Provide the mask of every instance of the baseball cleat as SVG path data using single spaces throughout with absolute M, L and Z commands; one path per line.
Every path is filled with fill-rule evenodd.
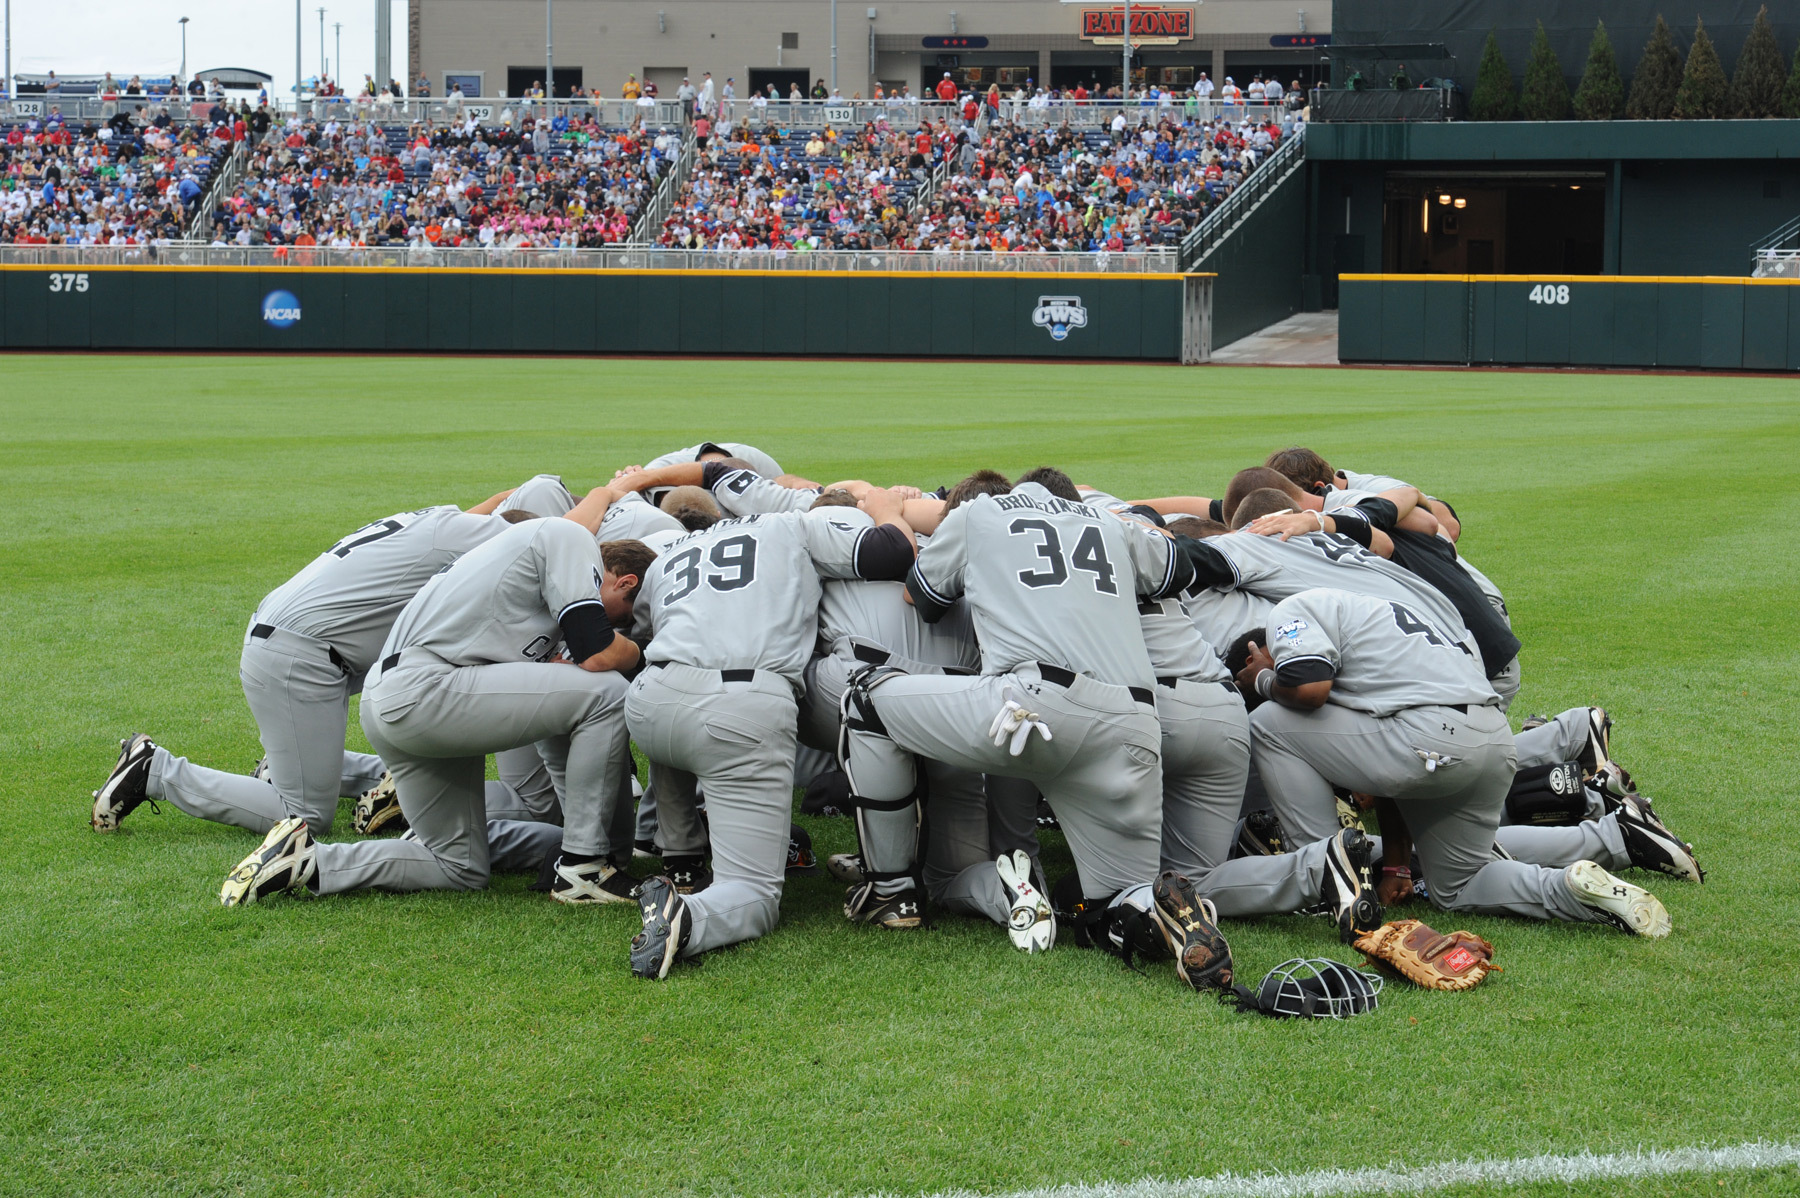
M 631 972 L 636 976 L 649 979 L 663 979 L 689 938 L 690 928 L 685 902 L 667 877 L 655 876 L 642 883 L 638 901 L 644 927 L 630 942 L 629 959 Z
M 398 800 L 395 786 L 391 773 L 384 772 L 376 785 L 358 796 L 353 807 L 352 826 L 361 835 L 374 835 L 385 830 L 404 830 L 409 826 Z
M 153 811 L 160 813 L 160 808 L 147 794 L 146 786 L 156 746 L 146 734 L 136 734 L 120 742 L 120 752 L 116 763 L 102 787 L 93 793 L 90 825 L 97 832 L 113 832 L 128 814 L 144 803 L 149 803 Z
M 678 856 L 670 855 L 664 859 L 664 875 L 673 884 L 679 894 L 686 895 L 696 893 L 707 888 L 713 880 L 713 875 L 703 856 L 697 855 Z
M 1521 727 L 1521 732 L 1529 731 L 1547 725 L 1550 721 L 1550 716 L 1542 714 L 1532 714 L 1525 718 Z
M 1685 881 L 1703 882 L 1705 876 L 1694 855 L 1693 846 L 1677 837 L 1653 811 L 1651 801 L 1634 793 L 1616 799 L 1608 798 L 1607 803 L 1623 836 L 1632 865 L 1639 868 L 1654 870 Z
M 1240 822 L 1236 840 L 1238 856 L 1260 856 L 1277 855 L 1287 851 L 1284 831 L 1278 818 L 1273 811 L 1265 809 L 1252 812 Z
M 854 885 L 864 881 L 865 863 L 860 853 L 842 853 L 831 855 L 827 860 L 825 868 L 829 875 L 838 881 L 847 885 Z
M 225 906 L 246 905 L 286 891 L 302 888 L 316 876 L 316 846 L 304 821 L 297 817 L 289 817 L 274 825 L 256 850 L 231 871 L 220 890 L 220 903 Z
M 572 904 L 626 903 L 634 901 L 634 879 L 604 859 L 578 863 L 567 863 L 559 857 L 553 869 L 554 877 L 550 894 L 555 901 Z
M 1217 912 L 1212 901 L 1198 898 L 1190 879 L 1173 871 L 1164 871 L 1152 886 L 1152 918 L 1175 962 L 1179 977 L 1197 991 L 1214 986 L 1228 991 L 1232 983 L 1232 961 L 1229 945 L 1217 926 Z
M 1011 854 L 997 857 L 996 868 L 1010 907 L 1008 933 L 1014 947 L 1029 953 L 1048 951 L 1055 942 L 1056 921 L 1049 900 L 1033 885 L 1031 857 L 1024 850 L 1016 850 Z
M 924 924 L 925 895 L 918 888 L 909 888 L 885 897 L 876 893 L 876 883 L 864 882 L 847 890 L 844 908 L 846 918 L 852 922 L 867 923 L 894 930 L 915 929 Z
M 813 876 L 819 872 L 818 861 L 812 846 L 810 835 L 803 827 L 796 824 L 790 826 L 790 835 L 784 873 L 789 876 Z
M 1037 801 L 1036 806 L 1035 823 L 1038 830 L 1060 830 L 1060 823 L 1049 803 L 1041 796 Z
M 645 839 L 636 839 L 633 846 L 633 859 L 643 859 L 663 856 L 662 849 L 651 840 Z
M 259 781 L 272 784 L 272 775 L 268 759 L 266 756 L 258 759 L 253 768 L 251 776 Z
M 1579 861 L 1567 869 L 1566 883 L 1577 901 L 1600 915 L 1605 921 L 1626 932 L 1651 938 L 1667 937 L 1672 929 L 1668 911 L 1654 895 L 1611 874 L 1593 861 Z
M 1357 829 L 1344 829 L 1330 839 L 1327 846 L 1322 895 L 1328 910 L 1337 924 L 1341 941 L 1349 944 L 1359 933 L 1373 930 L 1382 924 L 1383 910 L 1375 895 L 1369 872 L 1372 847 L 1367 836 Z
M 1635 791 L 1630 774 L 1610 758 L 1610 732 L 1614 722 L 1603 708 L 1595 706 L 1587 708 L 1588 722 L 1588 743 L 1578 754 L 1578 761 L 1582 768 L 1584 781 L 1604 795 L 1618 797 Z

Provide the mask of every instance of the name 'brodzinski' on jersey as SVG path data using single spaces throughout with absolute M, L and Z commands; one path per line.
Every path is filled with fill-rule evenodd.
M 1098 520 L 1101 512 L 1091 506 L 1054 497 L 1041 500 L 1028 495 L 1013 493 L 993 497 L 996 504 L 1004 511 L 1028 509 L 1043 511 L 1049 513 L 1068 513 Z

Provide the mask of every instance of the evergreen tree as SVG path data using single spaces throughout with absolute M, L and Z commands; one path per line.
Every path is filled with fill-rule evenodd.
M 1516 113 L 1517 101 L 1510 69 L 1500 50 L 1496 32 L 1490 31 L 1479 66 L 1477 79 L 1470 105 L 1472 119 L 1486 121 L 1503 121 L 1513 119 Z
M 1704 29 L 1703 21 L 1697 20 L 1696 31 L 1671 113 L 1675 119 L 1715 119 L 1726 115 L 1729 98 L 1730 86 L 1711 39 Z
M 1792 68 L 1782 93 L 1780 109 L 1780 116 L 1792 119 L 1800 118 L 1800 47 L 1797 46 Z
M 1668 119 L 1680 82 L 1681 60 L 1670 30 L 1663 17 L 1659 13 L 1652 35 L 1643 52 L 1633 78 L 1625 113 L 1630 119 Z
M 1783 59 L 1765 4 L 1760 10 L 1737 61 L 1730 94 L 1729 113 L 1734 117 L 1756 119 L 1776 116 L 1780 112 L 1785 74 Z
M 1520 97 L 1520 114 L 1525 120 L 1554 121 L 1568 119 L 1570 104 L 1569 90 L 1558 59 L 1550 43 L 1547 33 L 1540 19 L 1533 39 Z
M 1587 61 L 1579 87 L 1573 98 L 1573 107 L 1576 118 L 1584 120 L 1604 120 L 1617 118 L 1623 108 L 1624 92 L 1613 49 L 1603 21 L 1597 23 L 1590 46 Z

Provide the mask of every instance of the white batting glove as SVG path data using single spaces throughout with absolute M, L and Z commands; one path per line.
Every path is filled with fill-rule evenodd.
M 1010 755 L 1016 757 L 1021 755 L 1034 729 L 1048 742 L 1053 739 L 1051 731 L 1038 714 L 1027 709 L 1009 697 L 988 730 L 996 747 L 1006 746 Z

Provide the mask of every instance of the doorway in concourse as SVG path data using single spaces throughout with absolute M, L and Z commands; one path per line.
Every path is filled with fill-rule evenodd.
M 749 72 L 749 85 L 751 90 L 766 93 L 771 84 L 775 86 L 777 96 L 784 100 L 789 98 L 791 86 L 798 84 L 801 96 L 808 95 L 812 80 L 810 73 L 804 69 L 782 68 L 751 68 Z
M 1606 179 L 1602 173 L 1551 173 L 1506 176 L 1471 172 L 1451 172 L 1434 175 L 1389 174 L 1385 191 L 1382 271 L 1401 274 L 1601 274 L 1604 269 Z

